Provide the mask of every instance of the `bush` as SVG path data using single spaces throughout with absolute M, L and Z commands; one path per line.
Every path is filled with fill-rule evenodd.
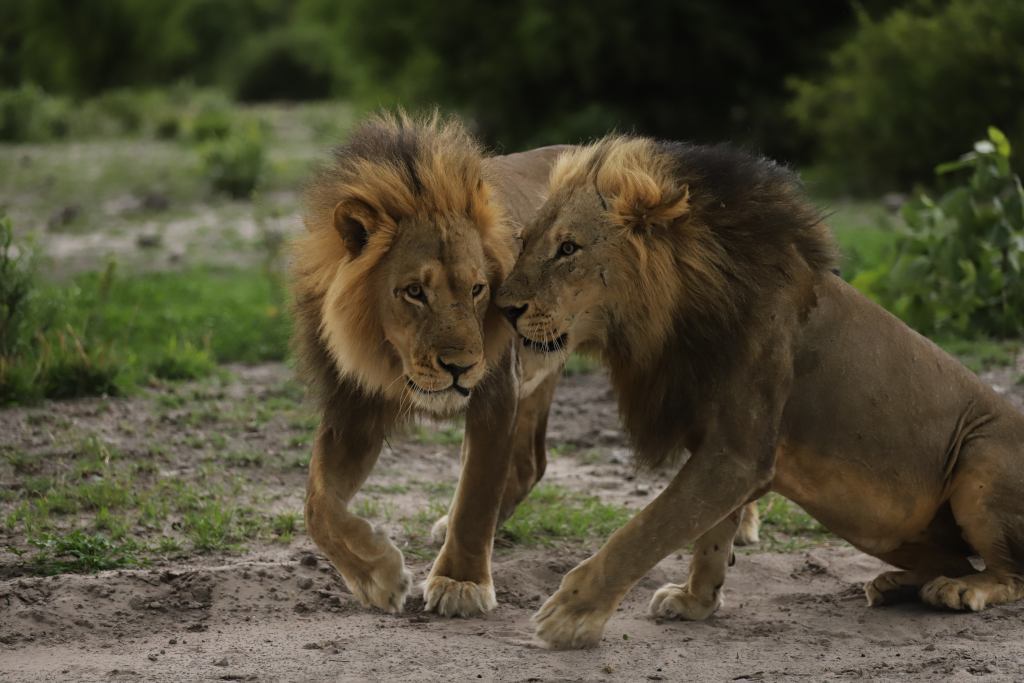
M 30 281 L 30 293 L 17 308 L 23 320 L 7 351 L 0 352 L 0 405 L 85 396 L 126 394 L 151 378 L 177 380 L 198 378 L 212 373 L 219 362 L 260 362 L 284 359 L 288 350 L 289 322 L 283 311 L 284 294 L 276 283 L 257 272 L 247 271 L 162 273 L 123 278 L 117 277 L 113 266 L 102 273 L 84 275 L 61 287 Z M 8 286 L 12 278 L 3 277 L 0 286 Z
M 49 96 L 41 89 L 33 85 L 24 85 L 14 89 L 0 90 L 0 141 L 17 142 L 43 142 L 64 137 L 68 134 L 69 104 L 65 99 Z
M 831 167 L 833 175 L 844 177 L 852 190 L 864 192 L 900 189 L 931 180 L 933 166 L 958 154 L 972 139 L 965 137 L 993 123 L 1005 130 L 1016 144 L 1024 143 L 1024 109 L 1020 108 L 1024 70 L 1024 4 L 1016 0 L 951 0 L 947 3 L 921 3 L 893 11 L 884 20 L 874 21 L 861 11 L 858 31 L 829 57 L 830 70 L 820 79 L 792 80 L 791 86 L 795 94 L 788 111 L 802 129 L 815 140 L 819 158 Z
M 215 91 L 204 91 L 197 95 L 189 104 L 182 118 L 182 123 L 181 127 L 187 139 L 193 142 L 204 142 L 226 137 L 231 128 L 233 115 L 231 103 L 223 94 Z
M 11 355 L 26 343 L 29 330 L 29 298 L 33 286 L 34 274 L 30 258 L 13 240 L 13 227 L 9 218 L 0 212 L 0 358 Z
M 295 100 L 310 100 L 327 98 L 331 93 L 336 79 L 332 67 L 335 38 L 329 30 L 311 27 L 303 29 L 293 26 L 254 36 L 247 41 L 232 72 L 235 78 L 234 91 L 237 98 L 244 101 Z
M 356 69 L 355 94 L 365 103 L 439 104 L 463 111 L 475 119 L 486 142 L 514 149 L 528 145 L 580 141 L 620 128 L 668 138 L 753 143 L 773 155 L 792 159 L 803 151 L 783 113 L 786 77 L 817 66 L 825 50 L 833 46 L 836 32 L 854 24 L 854 15 L 847 3 L 759 2 L 737 10 L 734 3 L 710 3 L 703 0 L 597 0 L 588 3 L 516 1 L 484 4 L 463 0 L 440 3 L 411 3 L 404 0 L 350 0 L 341 4 L 320 0 L 345 12 L 336 23 Z
M 936 200 L 924 194 L 902 208 L 906 227 L 900 234 L 892 261 L 859 276 L 853 283 L 878 297 L 886 306 L 922 333 L 1004 337 L 1024 335 L 1024 191 L 1020 178 L 1010 169 L 1010 145 L 1003 133 L 990 127 L 988 139 L 976 143 L 973 151 L 954 162 L 939 166 L 936 171 L 941 174 L 968 170 L 972 173 L 967 183 L 951 190 Z
M 208 141 L 201 146 L 200 153 L 204 173 L 214 190 L 226 193 L 235 198 L 248 198 L 253 194 L 263 170 L 265 155 L 265 147 L 262 132 L 258 123 L 251 123 L 230 131 L 225 137 Z

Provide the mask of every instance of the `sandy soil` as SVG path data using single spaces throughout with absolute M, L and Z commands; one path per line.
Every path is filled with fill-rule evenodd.
M 23 576 L 9 554 L 0 579 L 0 679 L 8 681 L 63 680 L 179 681 L 184 680 L 753 680 L 857 678 L 919 680 L 1021 680 L 1024 676 L 1024 604 L 995 608 L 981 614 L 940 613 L 915 604 L 876 609 L 867 608 L 859 586 L 882 569 L 882 564 L 837 541 L 790 554 L 744 549 L 727 579 L 725 608 L 703 623 L 659 623 L 645 616 L 647 600 L 659 584 L 684 578 L 689 557 L 684 553 L 667 558 L 630 593 L 610 623 L 600 649 L 584 652 L 548 652 L 531 641 L 530 615 L 557 586 L 561 575 L 594 549 L 594 543 L 566 543 L 547 548 L 500 546 L 494 568 L 500 608 L 486 618 L 449 620 L 421 613 L 422 601 L 414 596 L 403 615 L 387 615 L 360 607 L 311 543 L 301 534 L 287 547 L 263 544 L 241 555 L 198 556 L 146 569 L 48 577 Z M 589 455 L 554 458 L 548 480 L 636 508 L 655 494 L 667 475 L 636 475 L 629 466 L 611 395 L 603 375 L 566 378 L 557 398 L 551 426 L 551 442 L 576 445 Z M 0 413 L 0 434 L 26 448 L 33 448 L 33 413 L 72 413 L 77 424 L 101 428 L 106 420 L 140 419 L 145 437 L 171 440 L 167 419 L 145 418 L 148 397 L 113 402 L 111 410 L 94 411 L 89 400 Z M 371 483 L 455 480 L 457 448 L 403 439 L 386 450 Z M 283 380 L 288 371 L 280 366 L 235 370 L 238 380 L 255 391 Z M 291 490 L 281 504 L 295 506 L 301 498 L 301 472 L 279 476 L 274 485 Z M 422 495 L 408 490 L 387 499 L 401 510 L 423 504 Z M 249 436 L 269 443 L 282 426 L 271 422 Z M 419 580 L 427 574 L 428 561 L 409 560 Z M 401 542 L 401 528 L 392 524 L 388 530 Z M 121 445 L 131 451 L 130 435 Z

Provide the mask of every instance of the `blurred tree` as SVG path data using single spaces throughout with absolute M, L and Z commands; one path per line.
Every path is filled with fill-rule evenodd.
M 1024 4 L 1020 0 L 951 0 L 947 3 L 920 2 L 876 20 L 862 12 L 857 31 L 829 56 L 829 67 L 820 78 L 793 80 L 795 96 L 789 110 L 802 129 L 815 140 L 816 156 L 830 166 L 832 175 L 842 177 L 845 184 L 861 191 L 889 190 L 931 180 L 935 165 L 954 156 L 992 123 L 1001 128 L 1018 148 L 1024 147 Z
M 0 4 L 0 44 L 5 62 L 0 74 L 5 84 L 37 83 L 48 90 L 88 96 L 113 87 L 164 84 L 179 78 L 207 84 L 224 78 L 230 57 L 236 54 L 247 37 L 288 22 L 290 5 L 284 0 L 62 0 L 6 0 Z
M 770 0 L 711 2 L 703 0 L 602 0 L 554 2 L 523 0 L 483 5 L 469 0 L 423 3 L 412 0 L 351 0 L 336 9 L 336 19 L 357 67 L 357 90 L 363 102 L 376 103 L 437 101 L 472 114 L 486 140 L 508 148 L 589 138 L 615 128 L 668 137 L 701 140 L 731 139 L 755 145 L 778 157 L 799 158 L 806 150 L 783 115 L 786 77 L 820 68 L 826 50 L 839 42 L 855 18 L 846 0 L 811 3 Z M 330 0 L 311 0 L 304 5 L 328 16 Z

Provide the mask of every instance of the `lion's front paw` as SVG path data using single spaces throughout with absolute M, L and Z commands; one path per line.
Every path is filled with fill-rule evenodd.
M 456 616 L 467 617 L 491 612 L 497 605 L 495 591 L 492 584 L 480 584 L 469 581 L 457 581 L 444 576 L 432 575 L 422 584 L 426 611 L 433 611 L 443 616 Z
M 446 513 L 436 521 L 431 528 L 430 533 L 430 539 L 433 544 L 438 547 L 442 546 L 445 540 L 447 533 L 449 517 Z
M 980 582 L 967 580 L 959 578 L 938 577 L 924 585 L 920 591 L 920 596 L 923 601 L 934 606 L 958 610 L 981 611 L 987 607 L 989 590 Z
M 561 589 L 546 601 L 539 611 L 531 618 L 535 626 L 535 635 L 552 649 L 577 649 L 593 647 L 599 644 L 608 615 L 597 611 L 583 604 L 579 604 L 569 591 Z
M 667 584 L 656 591 L 649 606 L 650 613 L 653 617 L 668 619 L 702 620 L 707 618 L 723 605 L 722 590 L 715 591 L 713 599 L 704 599 L 692 593 L 687 585 Z
M 355 597 L 363 604 L 394 613 L 401 612 L 407 595 L 412 584 L 412 574 L 404 567 L 404 558 L 400 550 L 393 546 L 368 572 L 344 572 L 343 578 Z

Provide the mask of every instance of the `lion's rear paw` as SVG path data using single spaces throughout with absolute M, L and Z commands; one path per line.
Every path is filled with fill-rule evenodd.
M 443 545 L 446 537 L 448 526 L 448 515 L 446 513 L 436 521 L 431 528 L 430 533 L 430 539 L 433 544 L 438 547 Z
M 741 546 L 751 546 L 759 544 L 759 521 L 749 521 L 746 517 L 738 528 L 734 538 L 734 545 Z
M 919 589 L 919 582 L 914 580 L 914 575 L 906 571 L 890 571 L 881 574 L 871 581 L 865 584 L 864 589 L 868 607 L 875 607 L 883 605 L 889 605 L 916 599 Z
M 361 603 L 393 613 L 401 612 L 407 595 L 412 584 L 412 574 L 404 567 L 404 559 L 400 551 L 395 548 L 393 554 L 389 553 L 386 559 L 365 574 L 354 575 L 348 571 L 344 577 L 353 594 Z
M 702 620 L 707 618 L 723 605 L 722 590 L 717 590 L 713 599 L 703 599 L 691 593 L 687 585 L 667 584 L 654 593 L 649 608 L 650 614 L 654 617 L 668 619 Z
M 596 612 L 583 605 L 574 605 L 572 596 L 561 589 L 546 601 L 539 611 L 531 618 L 535 626 L 535 635 L 552 649 L 577 649 L 593 647 L 600 643 L 607 616 Z
M 981 611 L 987 607 L 989 592 L 988 587 L 973 578 L 958 578 L 938 577 L 924 585 L 920 591 L 921 600 L 931 605 L 957 610 Z
M 447 577 L 435 575 L 429 577 L 423 584 L 425 611 L 433 611 L 443 616 L 456 616 L 467 617 L 491 612 L 497 605 L 496 596 L 493 586 L 489 584 L 480 584 L 468 581 L 457 581 Z

